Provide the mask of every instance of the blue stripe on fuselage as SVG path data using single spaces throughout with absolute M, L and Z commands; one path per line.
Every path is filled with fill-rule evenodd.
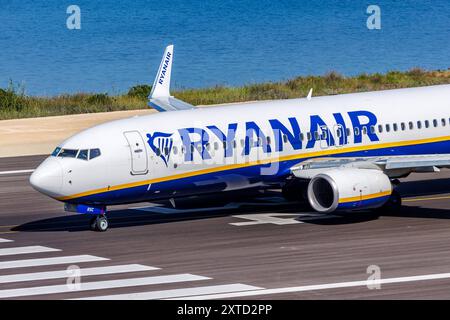
M 290 168 L 307 158 L 284 161 L 279 163 L 279 169 L 276 175 L 261 175 L 260 169 L 269 165 L 257 165 L 234 169 L 231 169 L 167 181 L 152 184 L 148 191 L 148 185 L 133 187 L 99 193 L 70 200 L 71 203 L 98 204 L 104 204 L 104 205 L 147 201 L 175 197 L 224 191 L 227 187 L 227 182 L 232 181 L 239 177 L 241 181 L 246 178 L 249 184 L 255 184 L 259 183 L 272 184 L 282 183 L 287 176 L 291 173 Z M 414 155 L 429 154 L 439 154 L 450 153 L 450 141 L 437 142 L 415 145 L 394 147 L 345 153 L 337 155 L 340 157 L 365 157 L 388 156 Z M 329 155 L 325 157 L 334 157 L 335 155 Z

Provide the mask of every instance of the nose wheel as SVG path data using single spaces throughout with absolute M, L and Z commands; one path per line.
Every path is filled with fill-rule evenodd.
M 92 231 L 96 231 L 103 232 L 107 230 L 109 225 L 107 220 L 106 215 L 99 215 L 97 216 L 92 218 L 90 222 L 90 228 Z

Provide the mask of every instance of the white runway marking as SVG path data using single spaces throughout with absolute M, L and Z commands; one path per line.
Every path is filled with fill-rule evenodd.
M 166 299 L 180 297 L 184 297 L 202 294 L 203 295 L 219 293 L 240 292 L 247 290 L 252 290 L 263 289 L 260 288 L 243 284 L 229 284 L 225 285 L 221 285 L 200 287 L 177 289 L 166 290 L 145 292 L 126 294 L 111 295 L 91 297 L 86 298 L 74 299 L 75 300 L 141 300 L 162 299 Z
M 0 238 L 0 243 L 14 242 L 13 241 L 13 240 L 6 239 Z
M 26 170 L 22 170 L 6 171 L 2 171 L 1 170 L 0 175 L 5 175 L 18 174 L 31 173 L 35 170 L 33 169 L 28 169 Z
M 0 262 L 0 269 L 6 269 L 26 267 L 44 266 L 51 265 L 67 264 L 88 262 L 101 261 L 106 261 L 110 259 L 88 255 L 77 255 L 73 256 L 67 256 L 50 258 L 30 259 L 22 260 L 8 261 Z
M 210 278 L 189 274 L 177 274 L 175 275 L 146 277 L 140 278 L 126 279 L 80 283 L 80 287 L 71 289 L 67 284 L 36 287 L 32 287 L 15 289 L 0 290 L 0 298 L 5 298 L 20 297 L 42 295 L 62 293 L 67 293 L 85 291 L 117 288 L 141 286 L 150 285 L 171 283 L 193 281 L 206 280 Z
M 315 220 L 335 218 L 338 217 L 334 215 L 314 213 L 312 212 L 310 213 L 295 214 L 287 213 L 273 213 L 253 214 L 235 215 L 231 217 L 242 219 L 249 220 L 251 221 L 243 222 L 230 223 L 230 225 L 237 226 L 248 226 L 264 224 L 285 225 L 296 224 L 300 224 L 310 220 Z
M 136 264 L 130 264 L 128 265 L 121 265 L 105 267 L 81 268 L 80 271 L 80 276 L 82 277 L 87 276 L 102 275 L 135 272 L 148 271 L 159 270 L 159 268 L 147 266 Z M 0 276 L 0 283 L 6 283 L 21 282 L 43 280 L 54 279 L 67 278 L 70 276 L 66 270 L 61 270 L 57 271 L 41 272 L 34 273 L 16 274 L 10 275 Z
M 35 253 L 52 252 L 61 251 L 60 249 L 56 249 L 48 247 L 40 246 L 27 246 L 23 247 L 19 247 L 9 248 L 0 249 L 0 256 L 12 255 L 27 254 Z
M 250 291 L 219 294 L 203 295 L 180 297 L 179 300 L 198 300 L 221 299 L 241 297 L 245 297 L 277 294 L 284 293 L 294 293 L 310 291 L 332 289 L 356 287 L 366 286 L 371 285 L 370 286 L 397 283 L 401 283 L 421 281 L 431 280 L 446 279 L 450 278 L 450 273 L 442 273 L 440 274 L 434 274 L 414 276 L 405 277 L 389 278 L 378 280 L 369 280 L 345 282 L 314 285 L 268 289 Z

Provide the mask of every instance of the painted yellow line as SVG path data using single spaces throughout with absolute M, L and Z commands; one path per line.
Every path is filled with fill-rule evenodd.
M 174 180 L 201 175 L 209 173 L 219 172 L 229 170 L 266 164 L 270 163 L 311 158 L 330 155 L 337 155 L 345 153 L 382 149 L 392 147 L 398 147 L 446 141 L 450 140 L 450 136 L 444 136 L 435 138 L 408 141 L 387 143 L 382 143 L 370 145 L 336 149 L 303 153 L 269 159 L 237 164 L 216 167 L 205 169 L 158 178 L 113 186 L 106 188 L 102 188 L 88 191 L 63 197 L 55 198 L 58 200 L 63 201 L 91 195 L 105 192 L 118 190 L 151 184 Z
M 438 197 L 433 197 L 415 198 L 408 198 L 403 200 L 403 202 L 413 202 L 428 201 L 439 200 L 443 200 L 450 199 L 450 196 L 442 196 Z
M 339 199 L 339 203 L 343 203 L 354 202 L 372 199 L 386 196 L 390 196 L 392 192 L 390 191 L 384 191 L 386 192 L 381 192 L 373 194 L 366 195 L 353 197 Z

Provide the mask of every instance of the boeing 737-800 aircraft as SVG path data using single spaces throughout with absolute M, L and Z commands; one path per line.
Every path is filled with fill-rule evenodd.
M 395 189 L 398 179 L 415 172 L 438 172 L 441 168 L 450 167 L 450 85 L 360 93 L 298 99 L 255 102 L 205 108 L 198 108 L 172 97 L 169 92 L 174 46 L 167 46 L 149 98 L 149 104 L 160 113 L 105 123 L 86 130 L 62 142 L 46 160 L 35 170 L 30 179 L 31 185 L 40 192 L 65 203 L 66 210 L 94 215 L 90 226 L 97 231 L 107 230 L 106 207 L 112 205 L 166 199 L 175 200 L 181 197 L 252 188 L 282 187 L 284 195 L 304 197 L 317 212 L 351 211 L 400 206 L 401 200 Z

